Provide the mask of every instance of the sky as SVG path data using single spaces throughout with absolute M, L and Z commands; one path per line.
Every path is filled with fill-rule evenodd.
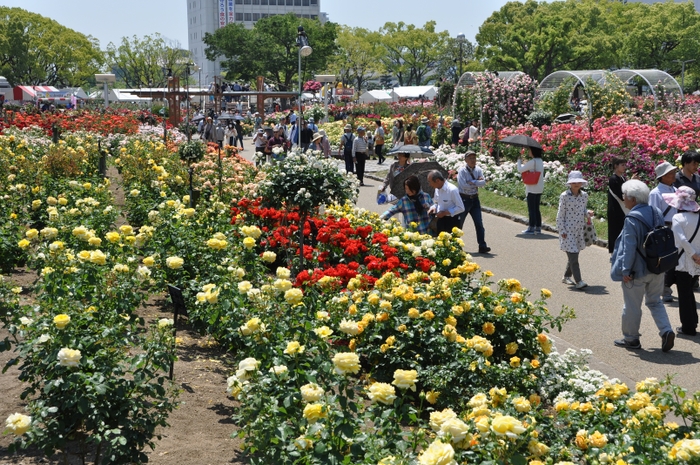
M 182 48 L 187 48 L 187 29 L 186 0 L 121 0 L 114 2 L 96 2 L 92 0 L 0 0 L 0 6 L 19 7 L 52 19 L 69 28 L 98 39 L 101 48 L 105 49 L 110 42 L 119 44 L 122 37 L 143 36 L 159 33 L 166 38 L 179 42 Z M 422 26 L 426 21 L 433 20 L 437 23 L 436 31 L 447 30 L 453 38 L 462 32 L 473 44 L 479 27 L 492 13 L 506 4 L 507 0 L 319 0 L 322 11 L 327 13 L 331 21 L 353 27 L 362 27 L 375 31 L 387 22 L 400 22 Z

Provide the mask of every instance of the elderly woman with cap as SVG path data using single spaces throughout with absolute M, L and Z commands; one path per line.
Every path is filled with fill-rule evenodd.
M 360 182 L 360 186 L 364 186 L 363 177 L 364 179 L 365 164 L 369 154 L 369 144 L 366 136 L 366 132 L 364 126 L 359 126 L 357 129 L 357 137 L 353 140 L 352 151 L 352 155 L 356 168 L 356 174 Z
M 680 249 L 678 265 L 675 270 L 675 276 L 678 293 L 679 311 L 681 326 L 676 328 L 676 333 L 695 337 L 697 331 L 698 319 L 694 289 L 694 281 L 696 276 L 700 275 L 700 220 L 700 206 L 696 201 L 695 189 L 688 186 L 680 186 L 675 193 L 662 194 L 663 198 L 667 204 L 677 211 L 672 220 L 672 229 L 674 234 L 676 246 Z
M 267 137 L 263 128 L 259 128 L 256 132 L 253 141 L 255 148 L 255 156 L 256 166 L 264 160 L 265 156 L 265 151 L 268 141 Z
M 569 188 L 560 195 L 556 221 L 560 242 L 560 249 L 567 254 L 567 264 L 562 283 L 574 285 L 576 289 L 583 289 L 588 285 L 582 280 L 578 260 L 579 252 L 585 248 L 584 231 L 588 217 L 587 205 L 588 195 L 582 188 L 587 185 L 587 181 L 583 178 L 581 171 L 573 171 L 569 172 L 567 183 Z
M 331 156 L 331 147 L 330 142 L 325 131 L 326 130 L 320 129 L 318 132 L 322 137 L 319 143 L 322 151 L 325 157 L 327 157 L 327 158 Z
M 339 156 L 342 151 L 345 163 L 346 173 L 355 173 L 355 165 L 353 159 L 353 151 L 352 153 L 353 142 L 355 137 L 352 132 L 352 127 L 349 123 L 344 126 L 344 133 L 341 137 L 338 154 Z

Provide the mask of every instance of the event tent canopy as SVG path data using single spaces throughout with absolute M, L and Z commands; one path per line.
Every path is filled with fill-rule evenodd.
M 379 101 L 388 102 L 394 101 L 394 99 L 389 91 L 385 90 L 371 90 L 363 93 L 359 98 L 359 103 L 374 103 Z
M 437 94 L 437 88 L 434 86 L 400 86 L 392 89 L 392 97 L 396 99 L 408 99 L 412 98 L 415 99 L 422 98 L 431 100 L 435 98 Z

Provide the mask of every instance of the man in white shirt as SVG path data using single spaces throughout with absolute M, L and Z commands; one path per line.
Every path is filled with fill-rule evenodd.
M 649 197 L 648 204 L 659 209 L 662 214 L 665 224 L 670 227 L 672 223 L 673 216 L 677 213 L 676 209 L 667 204 L 661 195 L 665 194 L 674 193 L 676 189 L 673 184 L 676 180 L 676 174 L 678 170 L 675 166 L 668 162 L 664 161 L 655 167 L 655 172 L 658 185 L 650 192 Z M 662 297 L 664 302 L 672 302 L 673 298 L 671 286 L 675 283 L 675 269 L 671 269 L 664 274 L 664 288 Z
M 454 227 L 459 228 L 459 216 L 464 210 L 464 205 L 459 194 L 459 189 L 447 181 L 441 172 L 437 170 L 429 171 L 428 177 L 428 181 L 431 187 L 435 189 L 433 197 L 434 205 L 429 209 L 429 214 L 435 214 L 438 219 L 437 228 L 437 234 L 444 231 L 450 233 Z

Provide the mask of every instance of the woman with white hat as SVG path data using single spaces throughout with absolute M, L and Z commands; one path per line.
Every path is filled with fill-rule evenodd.
M 584 231 L 589 215 L 587 209 L 588 194 L 581 188 L 587 185 L 587 181 L 583 178 L 581 171 L 570 171 L 567 182 L 569 188 L 560 195 L 559 204 L 556 221 L 560 242 L 560 247 L 567 255 L 567 265 L 562 282 L 566 284 L 575 285 L 576 289 L 583 289 L 588 285 L 582 279 L 578 259 L 579 252 L 585 248 Z
M 698 320 L 694 290 L 694 281 L 696 276 L 700 275 L 700 213 L 700 206 L 696 201 L 696 195 L 694 189 L 688 186 L 681 186 L 673 193 L 662 194 L 663 198 L 668 205 L 678 212 L 672 218 L 672 230 L 674 234 L 676 246 L 680 249 L 678 265 L 675 270 L 675 281 L 677 286 L 679 310 L 681 325 L 675 329 L 678 335 L 696 336 Z

